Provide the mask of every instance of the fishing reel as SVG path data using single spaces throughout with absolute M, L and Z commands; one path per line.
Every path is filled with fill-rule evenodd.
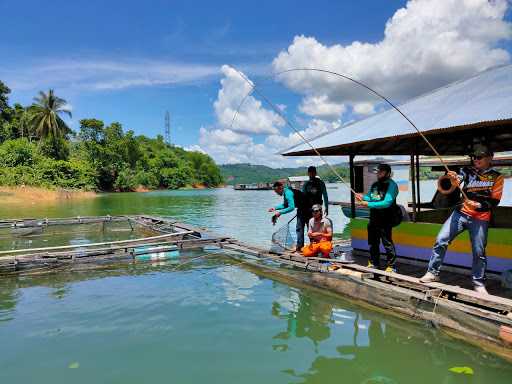
M 439 178 L 437 184 L 437 189 L 441 194 L 445 195 L 449 195 L 453 193 L 458 187 L 459 186 L 458 181 L 448 175 L 444 175 Z

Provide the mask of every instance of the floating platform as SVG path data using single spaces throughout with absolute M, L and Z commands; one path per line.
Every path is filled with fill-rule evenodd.
M 49 270 L 87 263 L 91 265 L 122 261 L 129 262 L 143 262 L 157 258 L 175 257 L 177 250 L 211 248 L 226 250 L 222 254 L 237 260 L 240 266 L 269 277 L 287 282 L 307 285 L 331 292 L 370 308 L 403 318 L 426 322 L 454 336 L 465 340 L 512 361 L 512 303 L 510 292 L 500 288 L 496 280 L 489 283 L 490 295 L 482 295 L 464 287 L 470 280 L 470 276 L 459 273 L 449 273 L 449 280 L 438 283 L 421 283 L 418 278 L 424 271 L 424 266 L 400 265 L 399 270 L 403 273 L 388 273 L 361 265 L 367 259 L 356 255 L 354 263 L 348 264 L 332 259 L 306 258 L 288 251 L 276 252 L 249 245 L 232 238 L 214 234 L 206 229 L 192 226 L 170 219 L 148 216 L 124 216 L 116 217 L 88 218 L 89 222 L 100 222 L 112 220 L 143 228 L 148 236 L 140 238 L 97 243 L 8 250 L 0 252 L 0 274 L 14 274 Z M 59 225 L 65 220 L 77 224 L 76 219 L 55 219 L 43 224 L 43 231 L 46 226 Z M 331 266 L 338 266 L 334 272 Z M 350 252 L 349 244 L 345 245 Z

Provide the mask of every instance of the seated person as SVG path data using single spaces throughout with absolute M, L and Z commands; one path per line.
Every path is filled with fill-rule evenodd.
M 301 249 L 305 257 L 314 257 L 321 253 L 324 258 L 329 258 L 329 254 L 332 249 L 332 227 L 331 222 L 328 218 L 324 218 L 322 214 L 322 207 L 319 203 L 312 206 L 312 213 L 313 217 L 310 219 L 308 227 L 308 236 L 310 240 L 310 244 Z

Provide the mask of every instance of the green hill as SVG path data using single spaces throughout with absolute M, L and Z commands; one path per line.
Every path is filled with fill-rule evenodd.
M 287 168 L 271 168 L 263 165 L 245 164 L 226 164 L 220 166 L 221 174 L 228 185 L 241 184 L 245 184 L 263 182 L 272 182 L 276 180 L 293 176 L 307 175 L 307 167 Z M 326 182 L 335 182 L 340 181 L 326 165 L 317 167 L 319 176 Z M 346 164 L 339 164 L 334 166 L 344 179 L 348 175 L 348 168 Z

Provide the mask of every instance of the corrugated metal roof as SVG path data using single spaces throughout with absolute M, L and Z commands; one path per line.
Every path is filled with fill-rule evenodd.
M 446 134 L 457 129 L 459 137 L 462 130 L 473 130 L 472 133 L 490 133 L 489 127 L 496 127 L 502 133 L 512 132 L 512 65 L 506 65 L 482 72 L 470 78 L 453 83 L 404 103 L 398 107 L 416 124 L 421 131 L 430 136 Z M 331 155 L 362 154 L 411 154 L 412 139 L 421 147 L 423 143 L 418 143 L 418 134 L 410 124 L 393 108 L 312 139 L 311 144 L 323 154 Z M 315 155 L 310 147 L 304 143 L 286 150 L 282 155 Z M 452 150 L 447 145 L 445 150 L 437 150 L 446 154 L 464 154 L 462 146 Z M 416 152 L 422 154 L 432 154 L 425 145 Z M 512 146 L 512 136 L 509 141 L 497 143 L 503 146 Z M 500 147 L 496 150 L 508 150 L 512 148 Z M 388 147 L 384 146 L 385 142 L 391 143 Z M 407 138 L 410 142 L 399 141 Z M 437 145 L 442 146 L 441 142 Z

